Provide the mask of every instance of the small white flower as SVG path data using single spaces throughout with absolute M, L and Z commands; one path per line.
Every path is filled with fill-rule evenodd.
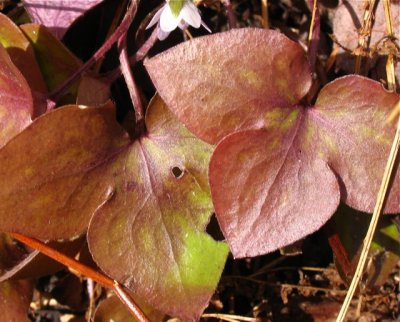
M 183 30 L 189 25 L 195 28 L 202 26 L 209 32 L 211 33 L 211 31 L 206 24 L 202 22 L 200 12 L 198 8 L 193 4 L 191 0 L 166 0 L 165 4 L 162 8 L 158 10 L 150 22 L 146 29 L 148 29 L 153 26 L 159 21 L 158 30 L 158 37 L 160 41 L 166 39 L 170 32 L 178 27 Z

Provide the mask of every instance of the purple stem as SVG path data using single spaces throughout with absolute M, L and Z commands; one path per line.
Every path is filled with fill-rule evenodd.
M 145 42 L 137 51 L 136 53 L 129 58 L 129 64 L 132 65 L 141 60 L 146 56 L 149 51 L 153 46 L 157 40 L 157 36 L 158 32 L 156 27 L 150 36 Z M 118 67 L 113 70 L 107 73 L 103 76 L 103 78 L 108 84 L 112 84 L 114 82 L 120 77 L 122 72 L 121 67 Z
M 320 14 L 319 9 L 317 3 L 314 21 L 312 28 L 312 31 L 311 40 L 309 44 L 308 51 L 308 56 L 311 68 L 314 73 L 315 71 L 315 67 L 317 56 L 320 39 Z M 319 1 L 317 0 L 309 0 L 309 2 L 312 9 L 314 5 L 314 1 Z
M 227 12 L 229 25 L 231 29 L 236 28 L 237 26 L 237 22 L 233 9 L 232 4 L 230 0 L 223 0 L 223 3 L 225 7 Z
M 118 46 L 120 53 L 119 57 L 121 69 L 123 75 L 130 94 L 133 105 L 135 111 L 136 123 L 139 123 L 143 118 L 143 106 L 140 98 L 140 94 L 130 67 L 129 56 L 128 58 L 127 48 L 126 33 L 118 41 Z
M 135 16 L 137 9 L 139 0 L 132 0 L 130 5 L 121 23 L 114 32 L 104 43 L 88 61 L 84 64 L 73 74 L 60 86 L 56 89 L 49 95 L 49 99 L 56 101 L 62 97 L 65 92 L 82 74 L 93 66 L 100 58 L 104 56 L 107 51 L 126 33 L 130 26 Z

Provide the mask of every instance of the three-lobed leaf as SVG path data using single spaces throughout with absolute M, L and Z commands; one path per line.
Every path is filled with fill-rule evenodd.
M 197 320 L 207 304 L 217 284 L 225 262 L 228 250 L 226 244 L 215 241 L 203 232 L 213 211 L 207 179 L 208 161 L 212 151 L 210 146 L 195 138 L 190 132 L 174 119 L 159 97 L 155 97 L 151 103 L 146 116 L 147 134 L 134 142 L 112 163 L 115 179 L 115 193 L 112 199 L 96 212 L 89 226 L 88 237 L 90 249 L 95 260 L 104 271 L 134 291 L 139 296 L 156 308 L 171 315 L 187 320 Z
M 386 92 L 380 84 L 362 77 L 350 76 L 336 80 L 322 89 L 314 107 L 300 101 L 310 88 L 310 72 L 301 47 L 274 31 L 242 29 L 205 37 L 175 47 L 147 61 L 146 67 L 157 89 L 169 107 L 187 127 L 202 139 L 218 144 L 211 160 L 209 176 L 213 200 L 218 220 L 235 256 L 240 257 L 260 255 L 291 243 L 315 231 L 323 225 L 334 212 L 341 199 L 351 206 L 364 211 L 372 211 L 375 199 L 394 133 L 394 126 L 386 122 L 388 115 L 400 98 L 397 94 Z M 387 213 L 400 211 L 400 182 L 396 179 L 386 209 Z M 169 79 L 180 79 L 185 86 L 172 85 Z

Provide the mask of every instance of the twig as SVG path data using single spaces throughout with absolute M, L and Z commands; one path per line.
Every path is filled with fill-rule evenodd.
M 15 239 L 33 248 L 38 250 L 42 253 L 69 268 L 73 271 L 77 272 L 83 276 L 88 277 L 102 285 L 113 290 L 123 303 L 131 312 L 134 317 L 140 322 L 151 322 L 149 320 L 131 297 L 126 293 L 118 283 L 100 272 L 95 270 L 90 267 L 83 264 L 50 247 L 44 243 L 36 239 L 16 233 L 9 234 Z
M 94 290 L 94 283 L 92 279 L 91 278 L 87 278 L 87 290 L 89 301 L 89 305 L 85 315 L 88 322 L 92 321 L 92 318 L 95 307 Z
M 391 91 L 395 91 L 396 87 L 395 71 L 394 64 L 394 55 L 390 53 L 388 55 L 386 66 L 388 89 Z M 392 18 L 390 6 L 390 0 L 385 0 L 383 1 L 385 16 L 386 24 L 387 36 L 391 38 L 395 37 L 394 36 Z
M 129 64 L 129 60 L 127 51 L 127 47 L 126 34 L 118 40 L 118 45 L 120 52 L 119 56 L 120 64 L 123 76 L 124 76 L 125 82 L 129 91 L 130 95 L 133 105 L 135 111 L 136 123 L 139 123 L 143 118 L 143 107 L 138 88 L 134 79 L 134 77 Z
M 263 27 L 263 28 L 268 29 L 269 27 L 269 23 L 268 6 L 268 0 L 262 0 L 261 3 L 262 9 Z
M 343 322 L 347 312 L 351 301 L 361 278 L 368 255 L 371 244 L 377 225 L 379 218 L 382 213 L 389 191 L 389 185 L 395 166 L 397 155 L 399 154 L 400 144 L 400 118 L 399 118 L 396 131 L 389 155 L 378 194 L 376 203 L 369 227 L 365 238 L 363 242 L 363 245 L 359 261 L 347 294 L 337 318 L 336 322 Z M 400 107 L 400 101 L 396 104 Z
M 345 295 L 346 291 L 338 289 L 332 289 L 319 287 L 315 287 L 310 285 L 300 285 L 283 283 L 283 284 L 269 282 L 262 280 L 257 279 L 250 277 L 243 276 L 237 275 L 230 275 L 232 276 L 228 276 L 225 278 L 236 279 L 240 279 L 244 280 L 263 285 L 266 285 L 277 288 L 289 288 L 301 290 L 307 290 L 316 292 L 320 291 L 326 293 L 335 293 L 339 295 Z
M 310 64 L 313 72 L 315 72 L 316 68 L 315 66 L 316 64 L 318 50 L 320 38 L 320 15 L 318 7 L 318 0 L 309 0 L 313 7 L 312 14 L 312 15 L 308 37 L 308 43 L 309 41 L 308 50 L 308 55 Z
M 227 321 L 237 321 L 254 322 L 258 322 L 261 320 L 257 318 L 255 318 L 242 316 L 236 315 L 227 314 L 213 313 L 207 313 L 200 316 L 203 318 L 214 318 Z
M 375 0 L 364 0 L 366 4 L 366 6 L 363 19 L 363 24 L 361 30 L 359 31 L 358 48 L 360 48 L 363 53 L 367 48 L 368 50 L 369 42 L 365 41 L 370 38 L 371 32 L 373 13 L 373 12 L 375 5 Z M 356 57 L 355 68 L 355 72 L 356 74 L 360 74 L 362 58 L 362 55 L 357 55 Z
M 65 92 L 82 74 L 93 66 L 121 37 L 123 35 L 127 32 L 134 18 L 136 13 L 139 0 L 132 0 L 130 5 L 121 23 L 111 36 L 104 43 L 88 61 L 84 64 L 62 84 L 49 95 L 49 98 L 54 101 L 57 101 Z

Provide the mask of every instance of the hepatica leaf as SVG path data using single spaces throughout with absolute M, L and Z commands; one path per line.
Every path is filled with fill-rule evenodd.
M 206 37 L 202 37 L 178 46 L 146 61 L 145 65 L 159 93 L 168 106 L 189 129 L 201 139 L 214 144 L 228 134 L 238 130 L 264 126 L 264 121 L 261 116 L 270 107 L 288 106 L 296 103 L 308 92 L 311 82 L 309 67 L 305 54 L 299 45 L 291 41 L 277 32 L 258 29 L 241 29 Z M 177 86 L 171 79 L 179 80 L 183 86 Z
M 2 321 L 27 321 L 28 317 L 28 312 L 30 303 L 32 299 L 33 291 L 33 285 L 32 281 L 24 280 L 18 281 L 7 281 L 0 283 L 0 309 L 2 313 Z
M 89 227 L 88 238 L 90 248 L 95 260 L 104 271 L 130 288 L 140 297 L 159 310 L 186 320 L 196 320 L 207 304 L 218 282 L 228 251 L 226 244 L 215 241 L 203 232 L 213 210 L 207 180 L 207 170 L 211 147 L 197 139 L 173 118 L 160 99 L 156 97 L 152 102 L 146 116 L 148 134 L 136 141 L 123 153 L 118 158 L 113 165 L 116 184 L 114 197 L 100 209 L 94 216 Z
M 13 62 L 23 74 L 33 91 L 37 91 L 41 93 L 46 93 L 47 90 L 38 65 L 36 61 L 35 54 L 30 42 L 23 34 L 21 31 L 7 16 L 0 13 L 0 42 L 9 54 Z
M 59 0 L 24 0 L 23 2 L 33 22 L 44 25 L 49 28 L 54 35 L 58 38 L 62 38 L 66 31 L 72 23 L 76 19 L 90 9 L 102 1 L 103 0 L 89 0 L 81 1 Z
M 54 90 L 59 86 L 81 66 L 80 60 L 73 55 L 48 29 L 43 26 L 36 24 L 25 24 L 20 27 L 26 37 L 31 42 L 35 52 L 36 58 L 41 70 L 43 77 L 50 92 Z M 63 99 L 63 103 L 68 104 L 75 103 L 78 89 L 78 82 L 75 82 L 68 91 Z
M 96 322 L 108 322 L 112 321 L 117 322 L 136 322 L 136 320 L 128 310 L 124 304 L 115 296 L 111 296 L 101 302 L 96 309 L 93 321 Z M 131 293 L 130 295 L 135 298 L 135 302 L 139 305 L 151 322 L 163 322 L 165 315 L 154 309 L 150 307 L 145 303 L 141 300 L 136 297 Z
M 194 320 L 198 318 L 207 304 L 219 280 L 229 250 L 225 243 L 215 241 L 204 232 L 213 210 L 210 195 L 207 173 L 212 147 L 196 138 L 172 116 L 160 98 L 154 98 L 146 117 L 147 132 L 134 141 L 129 140 L 125 131 L 115 122 L 114 108 L 104 107 L 83 109 L 77 106 L 66 106 L 41 116 L 0 150 L 0 179 L 3 187 L 0 191 L 0 231 L 17 232 L 43 239 L 67 239 L 85 232 L 91 217 L 88 239 L 92 255 L 102 270 L 125 285 L 155 308 L 186 320 Z
M 12 62 L 5 49 L 4 49 L 0 43 L 0 148 L 8 142 L 13 137 L 31 123 L 32 119 L 33 105 L 32 97 L 30 89 L 26 81 L 22 75 Z
M 113 192 L 113 185 L 106 176 L 100 176 L 97 171 L 102 171 L 101 166 L 124 145 L 128 143 L 125 133 L 114 119 L 114 109 L 109 107 L 83 109 L 77 106 L 70 106 L 59 109 L 40 117 L 21 133 L 0 150 L 0 181 L 3 188 L 0 191 L 0 230 L 17 232 L 43 239 L 62 239 L 71 238 L 84 232 L 93 213 Z
M 349 205 L 362 211 L 372 211 L 375 199 L 394 133 L 394 126 L 386 123 L 387 117 L 400 98 L 397 94 L 386 92 L 379 83 L 357 76 L 344 77 L 329 84 L 321 90 L 315 106 L 304 106 L 300 99 L 308 92 L 310 84 L 310 72 L 301 47 L 274 31 L 244 29 L 200 38 L 171 49 L 147 61 L 146 67 L 160 94 L 174 113 L 199 137 L 213 143 L 219 142 L 211 159 L 209 176 L 213 200 L 218 220 L 235 257 L 254 256 L 268 252 L 291 243 L 317 230 L 328 220 L 338 206 L 340 198 Z M 400 184 L 397 175 L 385 212 L 400 212 Z M 179 79 L 186 86 L 172 87 L 170 79 Z

